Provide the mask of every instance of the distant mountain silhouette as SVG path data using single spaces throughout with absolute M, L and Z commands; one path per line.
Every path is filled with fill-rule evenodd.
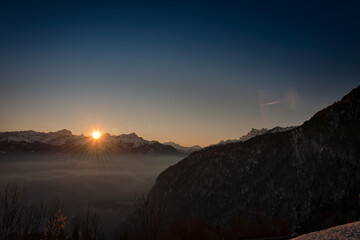
M 196 218 L 214 227 L 234 228 L 234 236 L 243 237 L 276 235 L 292 232 L 304 232 L 320 229 L 360 218 L 360 203 L 358 195 L 360 190 L 360 87 L 357 87 L 339 101 L 320 111 L 302 125 L 285 131 L 278 129 L 253 137 L 247 141 L 209 147 L 193 153 L 175 165 L 170 167 L 160 174 L 151 193 L 167 199 L 168 207 L 167 223 L 177 219 Z
M 123 153 L 159 154 L 180 154 L 180 152 L 174 148 L 170 146 L 162 144 L 156 141 L 147 141 L 133 133 L 129 134 L 124 134 L 117 136 L 113 136 L 107 133 L 102 136 L 99 140 L 95 140 L 91 137 L 87 137 L 83 135 L 74 135 L 68 130 L 64 129 L 59 131 L 46 133 L 40 132 L 30 131 L 4 132 L 0 133 L 0 152 L 68 152 L 72 153 L 81 152 Z
M 261 128 L 263 129 L 258 129 L 252 128 L 247 134 L 243 136 L 238 139 L 234 139 L 222 140 L 216 144 L 210 145 L 211 146 L 229 144 L 227 143 L 243 142 L 248 140 L 254 137 L 262 135 L 266 133 L 271 133 L 287 131 L 292 129 L 296 127 L 280 127 L 278 126 L 271 129 Z
M 173 147 L 179 151 L 180 152 L 185 154 L 189 154 L 193 152 L 201 149 L 202 148 L 198 145 L 196 145 L 189 147 L 185 147 L 178 144 L 174 142 L 166 142 L 162 144 L 167 145 L 168 145 Z

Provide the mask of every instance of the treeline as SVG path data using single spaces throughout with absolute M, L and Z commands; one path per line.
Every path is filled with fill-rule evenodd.
M 169 217 L 169 210 L 165 199 L 152 194 L 148 194 L 137 198 L 134 203 L 134 208 L 133 212 L 128 218 L 125 224 L 118 235 L 116 239 L 123 240 L 230 240 L 249 239 L 270 238 L 289 239 L 291 232 L 291 223 L 285 219 L 270 219 L 260 215 L 254 219 L 248 219 L 243 217 L 233 221 L 233 225 L 226 227 L 217 227 L 211 226 L 205 223 L 200 219 L 195 217 L 186 217 L 179 215 Z
M 13 184 L 9 184 L 4 188 L 0 190 L 0 240 L 105 240 L 103 228 L 99 215 L 88 210 L 83 216 L 77 216 L 70 219 L 68 216 L 64 216 L 64 210 L 63 203 L 57 198 L 47 201 L 31 201 L 26 198 L 25 193 L 25 189 Z M 64 231 L 68 232 L 67 237 Z
M 121 240 L 207 240 L 231 240 L 283 236 L 289 236 L 291 230 L 291 226 L 289 222 L 283 219 L 276 220 L 260 217 L 250 221 L 245 218 L 240 218 L 227 228 L 213 227 L 206 224 L 199 219 L 195 218 L 172 217 L 175 221 L 169 223 L 166 200 L 158 197 L 152 194 L 148 194 L 136 198 L 134 202 L 133 212 L 121 226 L 123 227 L 111 237 L 112 239 Z M 0 240 L 105 240 L 106 238 L 102 223 L 99 215 L 89 210 L 81 216 L 77 216 L 69 217 L 64 215 L 64 207 L 62 202 L 57 198 L 47 201 L 31 201 L 26 198 L 24 188 L 14 185 L 8 185 L 0 191 Z

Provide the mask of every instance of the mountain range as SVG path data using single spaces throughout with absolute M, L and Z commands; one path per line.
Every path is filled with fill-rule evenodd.
M 46 133 L 42 132 L 37 132 L 32 130 L 24 131 L 0 132 L 0 151 L 5 152 L 59 152 L 68 151 L 73 152 L 86 150 L 89 151 L 100 150 L 97 148 L 91 147 L 96 143 L 92 138 L 82 135 L 73 135 L 71 131 L 64 129 L 59 131 Z M 133 133 L 114 136 L 107 133 L 101 137 L 101 140 L 97 140 L 98 143 L 104 143 L 102 147 L 101 151 L 113 152 L 132 153 L 176 154 L 180 153 L 186 155 L 199 150 L 202 149 L 198 144 L 190 147 L 185 147 L 173 142 L 160 143 L 156 141 L 147 141 Z M 238 139 L 222 141 L 215 145 L 222 145 L 233 142 L 241 142 L 246 141 L 252 138 L 269 132 L 284 131 L 292 129 L 293 127 L 282 128 L 280 127 L 276 127 L 269 130 L 264 128 L 259 130 L 252 128 L 250 132 Z
M 198 219 L 214 228 L 231 229 L 233 239 L 286 235 L 295 232 L 308 232 L 360 219 L 360 203 L 359 199 L 360 185 L 360 86 L 353 90 L 339 101 L 320 111 L 300 126 L 287 129 L 262 130 L 264 133 L 242 142 L 238 141 L 222 145 L 211 146 L 195 152 L 161 173 L 150 193 L 167 200 L 167 223 L 175 222 L 179 219 Z
M 0 133 L 0 152 L 72 152 L 70 153 L 82 152 L 122 153 L 158 154 L 180 154 L 180 152 L 171 146 L 162 144 L 156 141 L 148 141 L 136 135 L 135 133 L 113 136 L 107 133 L 97 140 L 83 135 L 73 135 L 71 131 L 64 129 L 59 131 L 46 133 L 42 132 L 36 132 L 31 130 L 27 131 L 5 132 Z

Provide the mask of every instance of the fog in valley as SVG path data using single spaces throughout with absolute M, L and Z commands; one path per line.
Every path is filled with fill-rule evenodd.
M 148 156 L 90 155 L 50 154 L 29 153 L 22 154 L 8 153 L 0 155 L 0 187 L 3 189 L 6 184 L 16 184 L 25 188 L 25 193 L 28 200 L 45 200 L 57 197 L 64 201 L 65 213 L 70 218 L 76 214 L 83 214 L 88 208 L 100 214 L 103 221 L 105 230 L 110 233 L 124 220 L 127 214 L 131 211 L 134 198 L 149 191 L 154 184 L 158 175 L 169 166 L 174 164 L 181 160 L 183 156 Z

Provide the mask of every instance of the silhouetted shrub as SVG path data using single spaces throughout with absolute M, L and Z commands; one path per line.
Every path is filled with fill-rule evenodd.
M 63 240 L 65 239 L 64 232 L 65 225 L 67 224 L 67 217 L 65 217 L 64 218 L 62 209 L 59 209 L 58 211 L 51 216 L 50 217 L 50 218 L 45 229 L 42 240 Z

